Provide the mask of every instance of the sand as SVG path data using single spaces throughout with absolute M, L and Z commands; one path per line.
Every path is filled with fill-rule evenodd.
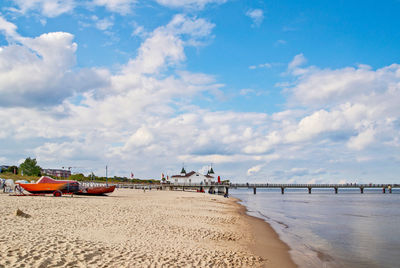
M 51 197 L 53 196 L 18 197 L 0 194 L 0 267 L 222 267 L 296 267 L 288 253 L 289 248 L 282 242 L 274 231 L 263 221 L 246 215 L 244 208 L 236 203 L 233 198 L 226 199 L 221 196 L 190 192 L 172 191 L 147 191 L 128 189 L 117 189 L 112 195 L 101 197 L 75 196 Z

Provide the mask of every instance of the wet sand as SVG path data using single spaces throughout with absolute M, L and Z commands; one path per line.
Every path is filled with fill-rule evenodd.
M 118 189 L 109 197 L 65 196 L 57 198 L 49 196 L 41 197 L 15 197 L 0 193 L 0 221 L 2 229 L 0 233 L 0 267 L 158 267 L 180 267 L 184 266 L 199 267 L 296 267 L 292 261 L 288 252 L 289 248 L 279 238 L 269 225 L 261 220 L 247 215 L 244 207 L 240 205 L 232 198 L 227 199 L 220 196 L 191 192 L 169 191 L 146 191 L 126 189 Z M 16 215 L 17 208 L 26 214 Z

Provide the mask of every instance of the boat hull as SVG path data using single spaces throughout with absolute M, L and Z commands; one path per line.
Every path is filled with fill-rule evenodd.
M 77 183 L 41 183 L 37 184 L 19 184 L 23 189 L 31 193 L 36 194 L 42 194 L 53 193 L 57 191 L 59 191 L 62 193 L 75 193 L 80 190 L 79 189 L 79 184 Z
M 75 194 L 82 195 L 104 195 L 110 193 L 111 193 L 115 190 L 116 186 L 115 185 L 113 186 L 106 186 L 90 187 L 82 189 Z

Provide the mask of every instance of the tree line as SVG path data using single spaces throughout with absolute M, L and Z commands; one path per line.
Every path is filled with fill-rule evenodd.
M 9 172 L 8 173 L 18 174 L 28 176 L 42 176 L 42 169 L 37 163 L 37 159 L 28 157 L 25 161 L 18 166 L 11 166 L 6 169 L 1 169 L 1 173 Z M 74 174 L 69 177 L 70 180 L 83 181 L 87 181 L 104 182 L 108 180 L 110 182 L 120 182 L 143 183 L 147 183 L 151 184 L 161 182 L 158 180 L 148 179 L 144 180 L 138 179 L 130 179 L 126 177 L 122 177 L 116 176 L 108 178 L 99 176 L 95 176 L 94 174 L 86 176 L 81 173 L 77 174 Z M 54 176 L 49 176 L 56 179 L 58 178 Z
M 24 159 L 26 160 L 18 166 L 12 165 L 14 166 L 11 166 L 6 169 L 2 169 L 0 173 L 10 172 L 8 173 L 19 174 L 29 176 L 41 176 L 42 171 L 41 167 L 37 165 L 37 160 L 34 158 L 27 157 L 29 158 Z

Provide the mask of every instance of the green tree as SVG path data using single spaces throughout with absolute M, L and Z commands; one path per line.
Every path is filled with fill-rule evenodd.
M 84 174 L 80 173 L 78 174 L 74 174 L 69 177 L 70 180 L 82 181 L 89 180 L 89 178 L 84 176 Z
M 37 162 L 35 158 L 31 159 L 29 156 L 19 167 L 21 172 L 23 172 L 24 175 L 33 176 L 40 176 L 41 172 L 41 170 L 40 166 L 37 165 Z

